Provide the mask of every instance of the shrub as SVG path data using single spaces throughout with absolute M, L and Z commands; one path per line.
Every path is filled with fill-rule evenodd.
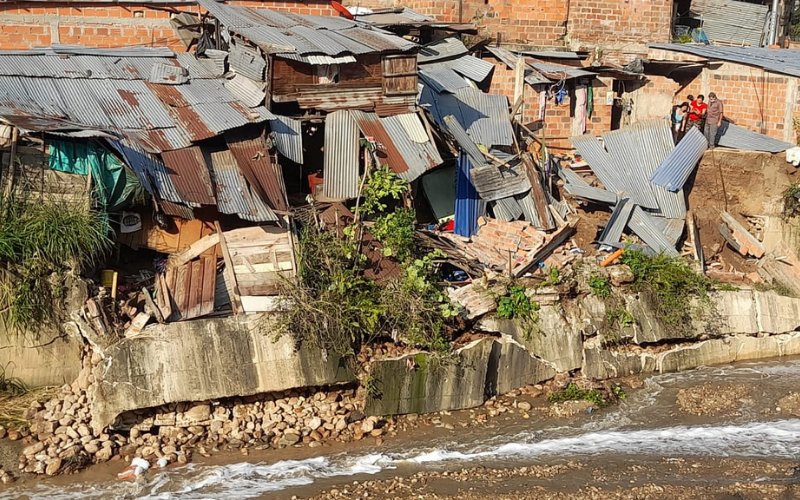
M 611 286 L 607 279 L 593 272 L 589 279 L 589 286 L 591 290 L 591 294 L 601 298 L 607 298 L 611 296 L 612 292 Z

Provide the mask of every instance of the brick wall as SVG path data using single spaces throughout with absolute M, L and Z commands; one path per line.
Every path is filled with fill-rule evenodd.
M 602 62 L 627 63 L 639 56 L 647 54 L 646 44 L 653 42 L 669 42 L 671 37 L 672 0 L 571 0 L 569 7 L 568 39 L 573 50 L 586 50 L 592 52 L 598 49 L 603 53 L 601 58 Z
M 554 99 L 549 99 L 547 103 L 544 122 L 547 141 L 548 146 L 555 148 L 570 148 L 570 143 L 567 138 L 571 135 L 571 129 L 574 118 L 571 113 L 570 100 L 573 92 L 570 92 L 561 105 L 556 105 Z M 611 129 L 611 106 L 606 105 L 606 92 L 612 92 L 612 84 L 610 79 L 593 79 L 592 84 L 594 91 L 594 109 L 591 118 L 587 119 L 586 130 L 597 134 Z M 514 70 L 510 69 L 503 63 L 492 57 L 483 58 L 495 64 L 495 68 L 489 93 L 508 96 L 509 101 L 513 106 L 514 86 Z M 532 125 L 538 129 L 543 125 L 539 119 L 539 92 L 547 87 L 539 85 L 533 87 L 526 84 L 524 91 L 523 123 Z
M 183 46 L 169 23 L 172 14 L 166 11 L 148 8 L 145 4 L 105 5 L 98 7 L 90 2 L 83 4 L 33 3 L 0 3 L 0 49 L 25 49 L 48 46 L 54 43 L 86 45 L 95 47 L 164 46 L 183 51 Z M 319 15 L 338 15 L 326 1 L 289 2 L 248 0 L 231 2 L 250 7 Z M 195 5 L 171 5 L 177 10 L 199 13 L 202 9 Z
M 706 69 L 686 86 L 675 99 L 675 103 L 684 100 L 687 94 L 708 96 L 709 92 L 715 92 L 725 107 L 725 115 L 733 120 L 736 124 L 778 139 L 795 142 L 795 134 L 793 128 L 793 118 L 800 115 L 800 95 L 797 78 L 768 72 L 760 68 L 732 63 L 725 63 Z M 653 59 L 680 61 L 697 61 L 702 59 L 695 56 L 660 50 L 652 50 L 648 56 Z

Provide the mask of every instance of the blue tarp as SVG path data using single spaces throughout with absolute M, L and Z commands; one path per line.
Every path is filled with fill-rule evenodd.
M 456 195 L 454 229 L 455 234 L 465 237 L 470 237 L 476 233 L 478 227 L 477 218 L 485 214 L 486 206 L 486 202 L 481 199 L 477 191 L 473 186 L 470 175 L 471 164 L 467 156 L 460 151 L 457 163 L 456 190 Z

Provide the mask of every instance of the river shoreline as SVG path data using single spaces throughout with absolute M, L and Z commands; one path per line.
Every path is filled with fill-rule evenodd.
M 394 434 L 370 439 L 315 448 L 294 448 L 215 453 L 209 458 L 199 456 L 190 466 L 153 469 L 138 483 L 118 483 L 113 477 L 126 464 L 119 459 L 78 474 L 47 479 L 28 478 L 0 491 L 0 498 L 61 500 L 83 498 L 215 499 L 220 498 L 288 499 L 369 498 L 486 498 L 509 499 L 550 498 L 568 500 L 583 498 L 669 498 L 772 499 L 797 498 L 795 481 L 800 451 L 800 421 L 795 417 L 799 408 L 777 406 L 797 399 L 796 389 L 800 380 L 800 358 L 738 364 L 645 378 L 640 389 L 627 389 L 628 395 L 620 405 L 563 416 L 565 404 L 552 405 L 541 395 L 532 398 L 517 391 L 476 409 L 440 413 L 411 419 L 397 418 Z

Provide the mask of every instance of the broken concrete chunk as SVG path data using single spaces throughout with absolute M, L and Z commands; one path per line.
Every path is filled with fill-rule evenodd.
M 140 335 L 151 318 L 151 315 L 147 313 L 142 312 L 137 314 L 131 323 L 130 327 L 125 331 L 125 338 L 134 338 Z

